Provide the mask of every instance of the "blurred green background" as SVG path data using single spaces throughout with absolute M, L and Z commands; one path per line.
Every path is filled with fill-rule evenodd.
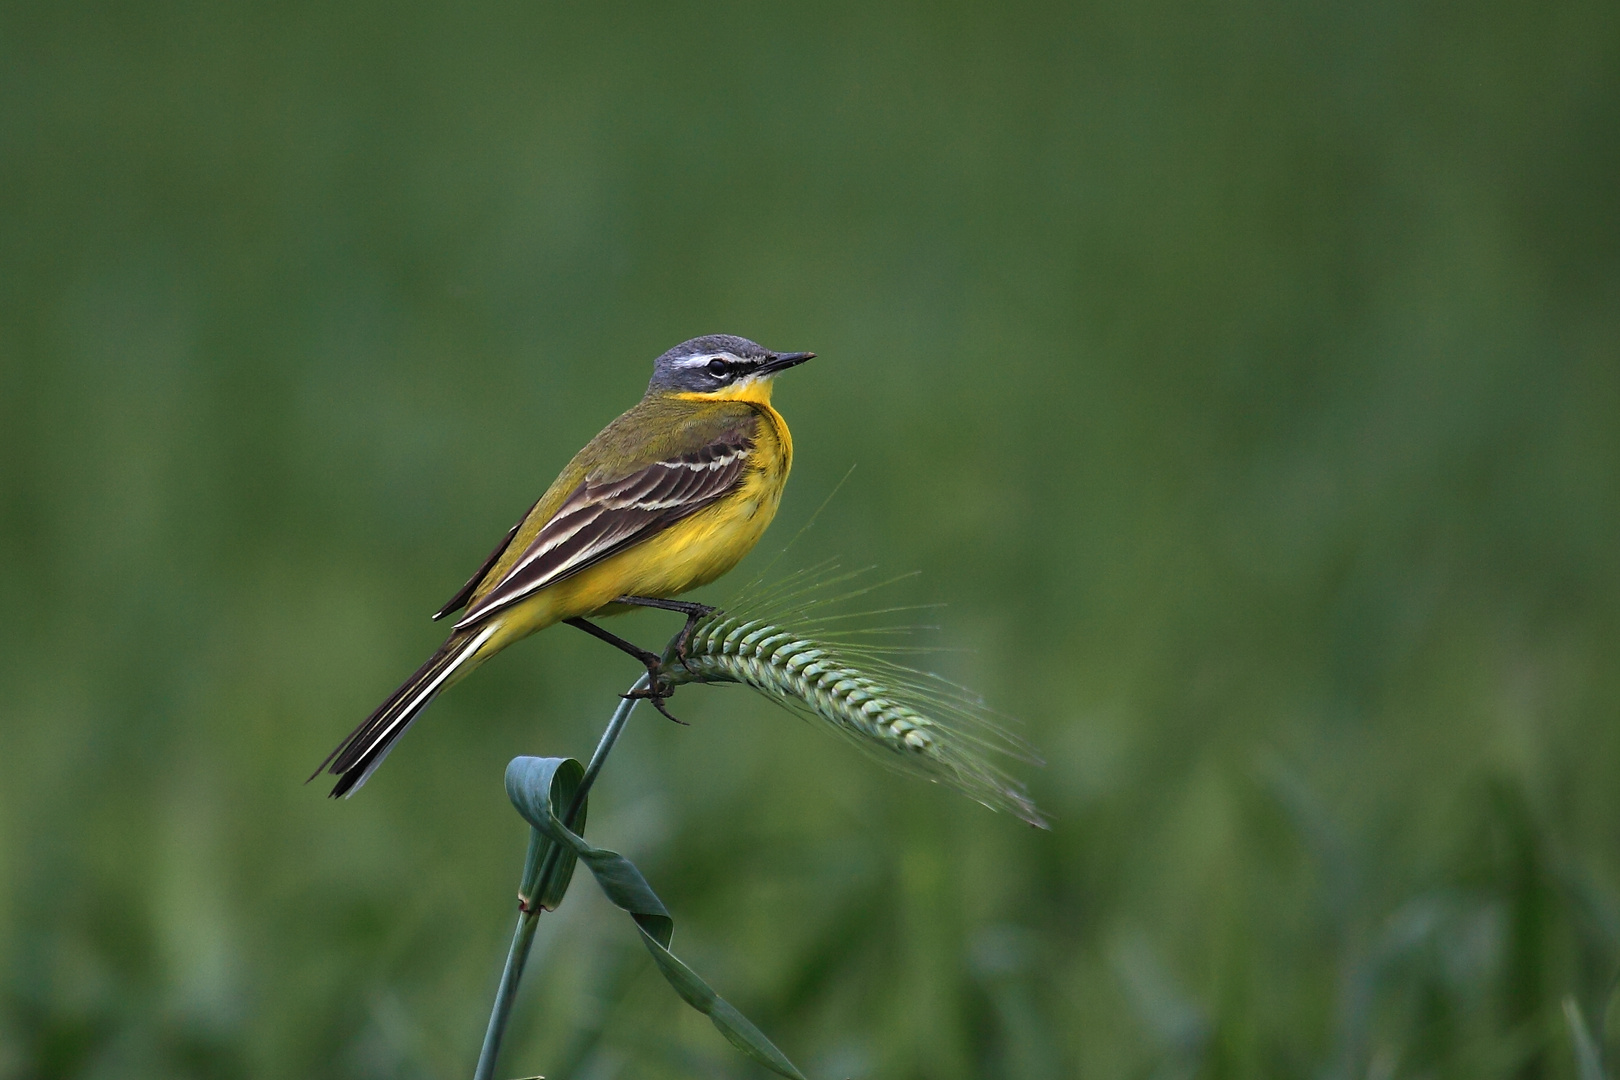
M 1601 0 L 1454 5 L 1092 0 L 1071 4 L 3 4 L 0 10 L 0 1077 L 445 1077 L 469 1074 L 508 936 L 526 831 L 500 785 L 514 754 L 585 754 L 634 665 L 580 634 L 555 629 L 512 650 L 438 702 L 359 797 L 338 805 L 303 777 L 440 639 L 434 611 L 579 445 L 640 394 L 657 352 L 717 330 L 822 355 L 778 387 L 799 451 L 783 512 L 759 555 L 700 598 L 722 601 L 858 466 L 782 567 L 829 558 L 921 575 L 895 588 L 895 602 L 938 602 L 940 668 L 1022 721 L 1049 764 L 1029 777 L 1056 827 L 1047 834 L 880 767 L 740 690 L 688 688 L 676 702 L 689 730 L 639 714 L 594 799 L 591 836 L 636 858 L 677 916 L 676 949 L 817 1078 L 1575 1077 L 1566 999 L 1600 1032 L 1620 958 L 1620 6 Z M 501 1074 L 591 1078 L 759 1075 L 663 985 L 627 923 L 586 882 L 544 926 Z M 675 624 L 649 612 L 616 627 L 654 644 Z

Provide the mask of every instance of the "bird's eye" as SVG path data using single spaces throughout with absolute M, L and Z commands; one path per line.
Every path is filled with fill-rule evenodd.
M 724 360 L 719 358 L 715 358 L 708 363 L 707 370 L 710 375 L 716 378 L 724 377 L 728 373 L 730 365 Z

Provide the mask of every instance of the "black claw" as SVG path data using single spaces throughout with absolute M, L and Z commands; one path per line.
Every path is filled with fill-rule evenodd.
M 651 699 L 651 703 L 655 709 L 667 719 L 681 726 L 690 726 L 690 724 L 676 717 L 666 709 L 663 703 L 665 699 L 656 697 Z
M 719 609 L 706 605 L 694 605 L 694 610 L 687 613 L 686 622 L 676 639 L 675 655 L 688 672 L 692 671 L 688 663 L 690 642 L 698 622 L 714 613 Z
M 691 726 L 688 722 L 683 721 L 669 712 L 664 704 L 673 691 L 673 687 L 667 690 L 650 687 L 631 691 L 619 696 L 627 700 L 646 700 L 662 715 L 674 722 L 683 726 Z

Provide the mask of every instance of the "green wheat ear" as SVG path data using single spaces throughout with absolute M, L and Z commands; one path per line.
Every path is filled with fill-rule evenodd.
M 995 764 L 999 758 L 1041 764 L 1028 747 L 996 723 L 990 710 L 941 677 L 892 663 L 881 654 L 897 651 L 849 642 L 850 632 L 814 635 L 839 617 L 810 617 L 809 612 L 829 600 L 784 604 L 779 593 L 776 604 L 746 600 L 701 620 L 692 631 L 684 661 L 667 654 L 663 672 L 674 685 L 698 682 L 742 684 L 801 714 L 826 724 L 888 764 L 952 786 L 985 806 L 1013 813 L 1035 827 L 1050 827 L 1021 784 Z M 788 601 L 823 588 L 825 582 L 788 595 Z

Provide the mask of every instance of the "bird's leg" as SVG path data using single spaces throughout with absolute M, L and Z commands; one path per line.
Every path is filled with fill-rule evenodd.
M 684 726 L 690 726 L 675 717 L 665 708 L 664 702 L 673 692 L 673 687 L 665 685 L 665 677 L 661 675 L 662 657 L 658 654 L 641 648 L 583 618 L 575 617 L 562 620 L 568 625 L 578 628 L 636 658 L 646 666 L 650 683 L 645 690 L 633 691 L 622 696 L 626 698 L 646 699 L 666 718 Z
M 616 598 L 614 602 L 680 612 L 686 615 L 686 622 L 676 639 L 675 652 L 682 665 L 686 666 L 690 639 L 697 623 L 719 609 L 699 603 L 656 598 L 625 595 Z

